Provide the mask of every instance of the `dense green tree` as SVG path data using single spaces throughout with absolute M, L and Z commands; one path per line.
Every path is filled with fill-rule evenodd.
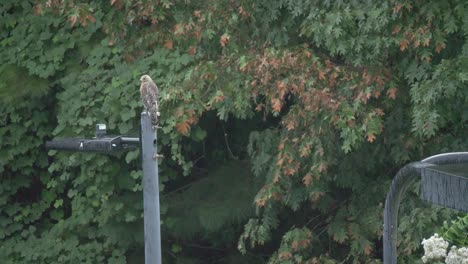
M 438 1 L 400 0 L 376 1 L 294 1 L 290 0 L 226 1 L 113 0 L 107 1 L 64 0 L 22 1 L 4 0 L 0 6 L 0 181 L 0 258 L 8 263 L 44 262 L 85 263 L 141 263 L 143 258 L 142 199 L 138 151 L 111 155 L 68 153 L 44 150 L 44 141 L 54 137 L 91 137 L 95 123 L 106 123 L 113 134 L 137 135 L 140 110 L 138 79 L 143 74 L 150 74 L 161 89 L 161 131 L 159 135 L 161 150 L 167 158 L 162 162 L 160 171 L 163 230 L 163 254 L 165 263 L 372 263 L 381 259 L 382 217 L 384 198 L 392 177 L 405 163 L 437 153 L 467 150 L 468 90 L 468 3 L 462 0 Z M 399 253 L 405 261 L 416 262 L 421 239 L 431 234 L 441 220 L 452 216 L 450 211 L 426 206 L 417 199 L 408 199 L 402 206 Z M 416 185 L 411 194 L 418 193 Z

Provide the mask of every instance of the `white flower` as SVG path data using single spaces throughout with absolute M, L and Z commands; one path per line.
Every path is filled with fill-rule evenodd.
M 468 248 L 462 247 L 464 248 L 457 249 L 457 247 L 453 245 L 446 259 L 446 264 L 468 264 Z
M 446 264 L 461 264 L 463 259 L 459 256 L 458 251 L 456 247 L 457 246 L 452 246 L 450 251 L 447 256 L 446 260 Z
M 421 244 L 424 246 L 425 255 L 422 258 L 423 262 L 425 263 L 430 260 L 442 260 L 446 257 L 446 253 L 448 245 L 448 242 L 441 238 L 436 232 L 433 236 L 428 239 L 424 239 Z
M 460 263 L 464 264 L 468 264 L 468 248 L 464 247 L 462 249 L 461 247 L 458 251 L 459 256 L 462 258 L 462 262 Z

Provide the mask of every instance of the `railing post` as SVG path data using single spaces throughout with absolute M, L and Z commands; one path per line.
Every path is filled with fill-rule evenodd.
M 144 213 L 145 260 L 145 264 L 161 264 L 161 244 L 160 221 L 159 185 L 158 168 L 158 161 L 154 158 L 157 151 L 157 131 L 153 131 L 149 113 L 145 112 L 141 112 L 141 150 L 142 156 L 143 178 Z
M 397 241 L 398 215 L 398 211 L 400 203 L 408 187 L 417 180 L 420 174 L 420 168 L 422 163 L 416 162 L 408 164 L 399 171 L 393 180 L 385 201 L 384 218 L 384 228 L 383 237 L 384 255 L 383 259 L 385 264 L 397 264 L 397 249 L 396 245 Z

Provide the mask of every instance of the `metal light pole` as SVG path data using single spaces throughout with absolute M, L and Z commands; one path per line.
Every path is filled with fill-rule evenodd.
M 144 214 L 145 253 L 145 264 L 161 264 L 161 244 L 160 221 L 159 185 L 157 154 L 157 131 L 154 131 L 152 127 L 150 116 L 147 112 L 141 112 L 141 143 L 142 155 L 143 177 Z
M 91 139 L 79 138 L 72 138 L 56 139 L 46 142 L 46 149 L 64 150 L 82 152 L 92 152 L 109 153 L 128 150 L 136 148 L 139 143 L 141 147 L 143 176 L 144 220 L 145 252 L 145 264 L 161 264 L 161 244 L 160 221 L 159 188 L 158 165 L 157 159 L 162 156 L 157 155 L 157 132 L 153 130 L 151 122 L 150 115 L 146 112 L 141 112 L 141 139 L 139 138 L 121 136 L 108 136 L 106 133 L 106 126 L 103 124 L 96 125 L 96 137 Z
M 444 166 L 448 164 L 461 164 L 468 163 L 468 152 L 456 152 L 432 156 L 421 161 L 408 164 L 399 171 L 393 180 L 385 202 L 383 243 L 384 255 L 383 259 L 385 264 L 397 264 L 397 246 L 398 208 L 403 197 L 409 185 L 417 180 L 422 174 L 421 194 L 422 200 L 459 210 L 468 211 L 468 165 L 449 170 Z

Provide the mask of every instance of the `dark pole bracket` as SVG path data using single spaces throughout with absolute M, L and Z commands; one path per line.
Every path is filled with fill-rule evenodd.
M 85 152 L 102 152 L 107 153 L 120 151 L 125 150 L 133 149 L 137 147 L 139 143 L 139 138 L 133 138 L 118 136 L 110 138 L 105 137 L 94 139 L 72 138 L 55 139 L 51 141 L 46 141 L 46 148 L 53 150 L 63 150 Z
M 63 150 L 83 152 L 95 152 L 108 153 L 115 152 L 137 148 L 141 140 L 138 138 L 122 136 L 106 136 L 106 126 L 102 124 L 98 124 L 96 127 L 96 137 L 92 139 L 76 138 L 69 138 L 55 139 L 51 141 L 46 141 L 45 145 L 46 149 L 57 150 Z

